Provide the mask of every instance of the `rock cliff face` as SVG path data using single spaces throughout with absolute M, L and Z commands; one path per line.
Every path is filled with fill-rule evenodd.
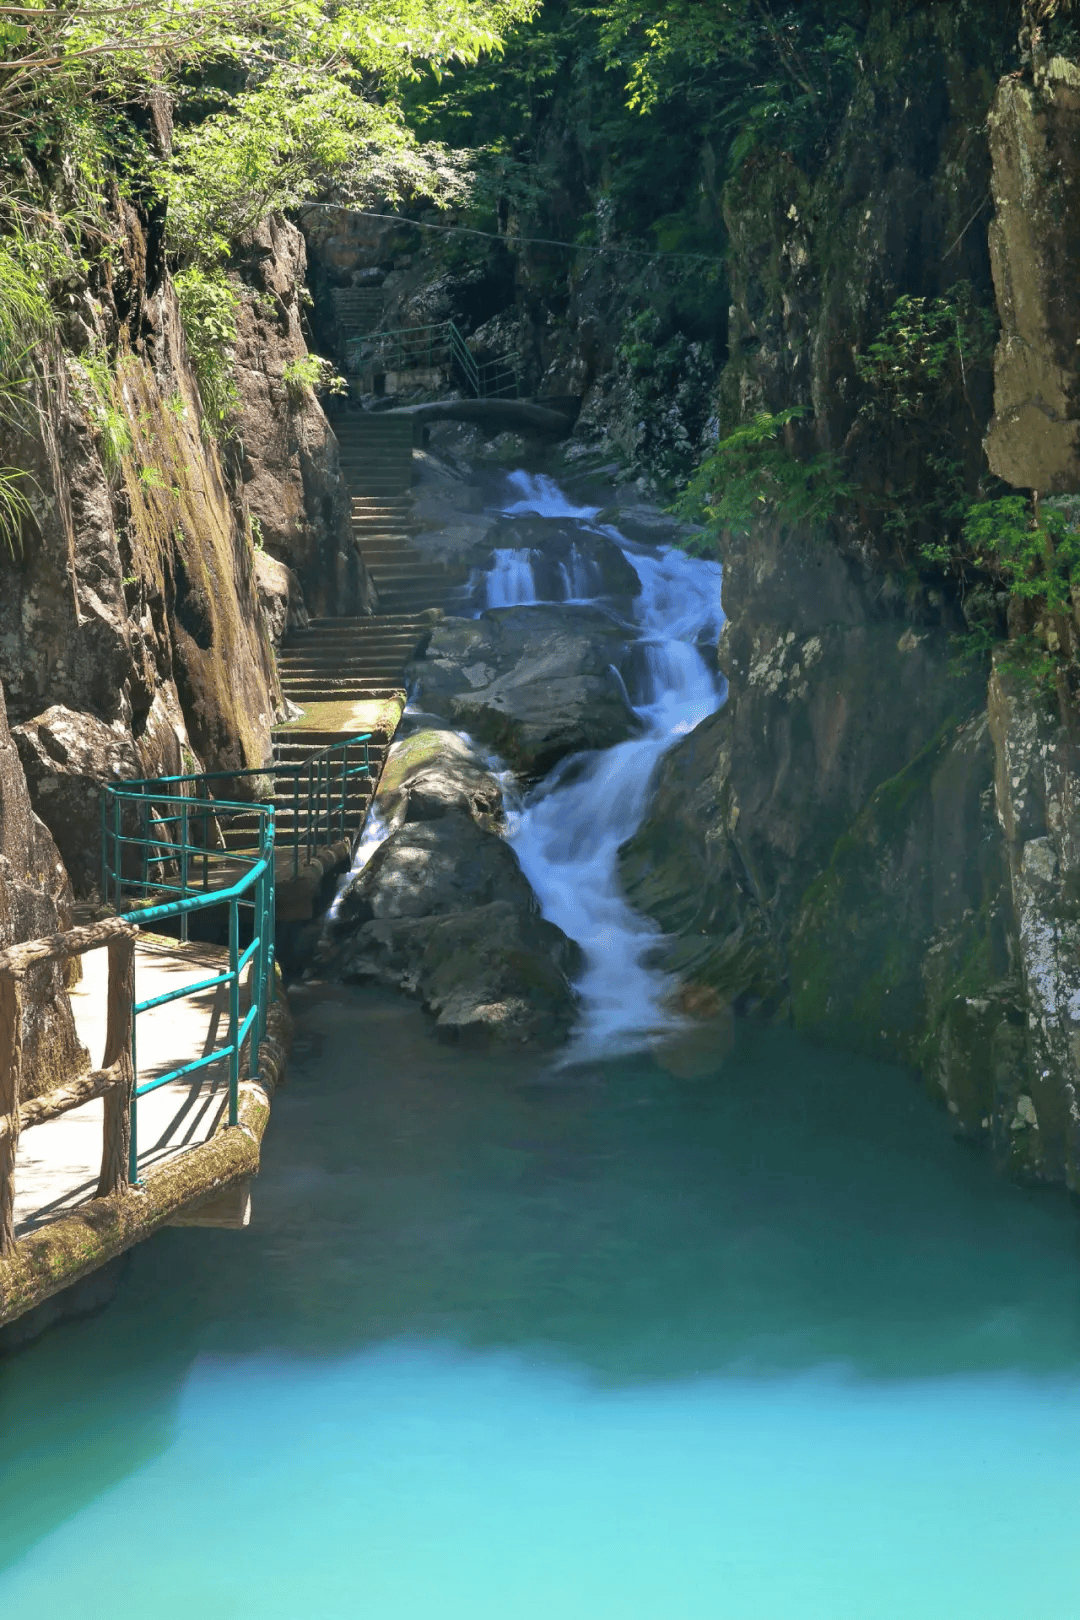
M 665 958 L 683 975 L 688 1006 L 726 1003 L 789 1018 L 807 1035 L 919 1065 L 964 1135 L 985 1142 L 1009 1174 L 1080 1188 L 1080 817 L 1076 722 L 1013 670 L 1003 649 L 988 684 L 951 668 L 950 633 L 958 621 L 947 601 L 850 534 L 828 543 L 763 530 L 726 543 L 721 664 L 731 679 L 729 706 L 695 732 L 664 761 L 650 817 L 622 854 L 629 894 L 669 932 Z M 909 283 L 909 264 L 943 262 L 959 138 L 952 114 L 926 124 L 889 165 L 881 150 L 904 125 L 891 113 L 861 165 L 846 151 L 847 191 L 824 176 L 808 190 L 793 171 L 773 207 L 770 178 L 731 220 L 736 241 L 730 385 L 745 403 L 775 409 L 800 396 L 814 405 L 819 442 L 859 447 L 860 424 L 850 408 L 852 364 L 872 301 Z M 1070 493 L 1079 489 L 1074 353 L 1080 308 L 1061 267 L 1074 257 L 1080 211 L 1069 180 L 1080 135 L 1080 80 L 1071 65 L 1054 60 L 1029 82 L 1010 77 L 996 92 L 988 147 L 969 167 L 979 186 L 992 164 L 995 211 L 989 237 L 1001 331 L 987 449 L 992 468 L 1015 486 Z M 909 23 L 937 36 L 949 86 L 964 85 L 944 8 Z M 826 228 L 835 246 L 824 273 L 812 234 Z M 914 203 L 940 194 L 926 217 Z M 973 278 L 981 248 L 966 249 Z
M 991 468 L 1009 483 L 1050 493 L 1080 489 L 1080 379 L 1075 362 L 1080 335 L 1080 302 L 1075 295 L 1073 270 L 1080 247 L 1080 200 L 1076 197 L 1080 160 L 1080 66 L 1055 57 L 1029 81 L 1009 77 L 998 88 L 990 119 L 994 206 L 990 242 L 1002 333 L 996 356 L 995 409 L 986 442 Z
M 71 926 L 72 889 L 58 851 L 45 826 L 32 810 L 26 782 L 8 727 L 3 695 L 0 687 L 0 949 Z M 30 971 L 23 1006 L 23 1097 L 28 1097 L 49 1091 L 83 1067 L 86 1055 L 77 1037 L 62 970 L 53 963 Z
M 242 290 L 237 367 L 243 461 L 238 469 L 231 448 L 223 456 L 201 427 L 202 408 L 181 331 L 177 302 L 152 226 L 127 209 L 124 277 L 75 290 L 26 429 L 5 429 L 2 459 L 31 473 L 33 517 L 14 551 L 0 546 L 0 677 L 35 810 L 52 831 L 78 893 L 90 891 L 99 871 L 99 784 L 111 779 L 263 765 L 271 753 L 271 730 L 280 700 L 263 602 L 280 618 L 281 579 L 258 581 L 252 517 L 258 517 L 268 553 L 295 566 L 313 600 L 325 610 L 362 612 L 372 596 L 348 532 L 347 499 L 339 483 L 333 435 L 311 388 L 287 389 L 282 368 L 305 352 L 298 316 L 304 263 L 300 233 L 278 220 L 257 230 L 239 257 L 238 283 Z M 284 617 L 302 617 L 305 605 L 295 576 L 286 575 Z M 109 347 L 116 360 L 105 372 L 94 358 Z
M 241 400 L 237 434 L 242 448 L 242 495 L 269 552 L 290 566 L 299 578 L 308 608 L 321 615 L 370 613 L 375 601 L 374 592 L 352 538 L 348 492 L 340 477 L 337 441 L 311 386 L 289 381 L 285 368 L 308 355 L 302 320 L 307 268 L 305 241 L 297 227 L 274 215 L 251 233 L 234 256 L 235 273 L 243 289 L 236 354 L 236 378 Z

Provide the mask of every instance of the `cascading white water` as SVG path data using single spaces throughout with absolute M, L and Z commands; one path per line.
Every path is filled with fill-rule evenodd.
M 584 601 L 593 599 L 600 595 L 602 590 L 602 574 L 598 564 L 584 556 L 576 544 L 571 547 L 567 564 L 559 564 L 559 571 L 564 587 L 564 595 L 567 601 Z
M 635 603 L 640 659 L 627 698 L 641 721 L 642 734 L 606 750 L 564 759 L 523 802 L 515 794 L 511 777 L 494 757 L 487 761 L 502 777 L 507 806 L 508 837 L 546 915 L 581 946 L 587 963 L 578 984 L 583 1012 L 566 1060 L 613 1056 L 634 1050 L 679 1027 L 680 1019 L 668 1004 L 669 980 L 646 961 L 658 937 L 654 925 L 627 905 L 618 877 L 618 850 L 642 822 L 656 765 L 673 744 L 723 703 L 724 688 L 699 651 L 699 643 L 716 640 L 722 625 L 720 565 L 695 559 L 676 548 L 633 545 L 614 527 L 594 524 L 599 508 L 575 505 L 551 478 L 515 471 L 508 479 L 514 498 L 503 507 L 505 515 L 535 515 L 579 523 L 584 533 L 603 533 L 616 543 L 634 569 L 642 587 Z M 474 589 L 489 608 L 538 602 L 534 550 L 500 549 Z M 567 599 L 602 603 L 600 569 L 574 545 L 565 577 Z M 363 839 L 328 917 L 335 920 L 344 888 L 392 831 L 373 808 Z
M 654 926 L 627 906 L 618 877 L 618 849 L 641 824 L 655 767 L 674 742 L 722 704 L 725 690 L 698 651 L 698 641 L 717 638 L 722 622 L 719 565 L 691 558 L 678 549 L 632 546 L 614 526 L 602 530 L 619 545 L 642 581 L 636 608 L 645 673 L 631 699 L 644 728 L 640 736 L 599 753 L 564 760 L 521 805 L 510 807 L 510 840 L 546 915 L 582 946 L 587 963 L 580 981 L 582 1019 L 569 1053 L 570 1061 L 630 1051 L 679 1025 L 677 1016 L 665 1003 L 669 982 L 645 960 L 657 938 Z M 503 508 L 508 515 L 527 513 L 572 520 L 594 530 L 598 508 L 574 505 L 551 479 L 516 472 L 508 480 L 518 498 Z
M 485 575 L 484 604 L 486 608 L 497 608 L 537 602 L 537 592 L 533 560 L 535 553 L 530 550 L 504 549 L 495 549 L 493 563 Z

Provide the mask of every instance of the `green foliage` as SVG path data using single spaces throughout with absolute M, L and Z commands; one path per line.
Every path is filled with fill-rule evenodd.
M 107 475 L 112 481 L 119 477 L 124 457 L 131 454 L 133 446 L 132 430 L 123 402 L 115 371 L 104 352 L 98 348 L 82 356 L 76 366 L 76 374 L 81 375 L 88 387 L 88 410 L 98 436 L 98 448 Z
M 1080 497 L 1058 497 L 1037 504 L 1018 494 L 972 504 L 964 524 L 964 539 L 977 563 L 1003 584 L 1011 597 L 1026 605 L 1030 629 L 1010 637 L 1004 666 L 1043 687 L 1060 681 L 1064 664 L 1077 653 L 1073 606 L 1080 589 Z M 976 613 L 967 640 L 967 655 L 985 654 L 997 639 Z
M 32 516 L 32 510 L 26 492 L 27 474 L 16 468 L 0 468 L 0 539 L 13 556 L 21 549 L 24 520 Z
M 923 564 L 946 571 L 963 569 L 970 558 L 961 533 L 981 464 L 981 438 L 989 401 L 989 386 L 998 325 L 995 311 L 981 302 L 970 282 L 959 282 L 938 298 L 904 295 L 895 301 L 875 339 L 854 357 L 856 375 L 865 393 L 858 413 L 861 423 L 872 426 L 881 446 L 880 462 L 887 470 L 890 486 L 882 497 L 867 496 L 883 509 L 883 528 L 905 549 L 911 547 Z
M 730 163 L 735 167 L 759 147 L 784 148 L 805 161 L 821 149 L 847 102 L 856 74 L 859 43 L 866 19 L 865 9 L 853 0 L 803 0 L 802 4 L 775 5 L 763 0 L 729 0 L 721 5 L 702 5 L 699 0 L 664 0 L 645 6 L 637 0 L 610 0 L 598 8 L 601 45 L 609 65 L 624 75 L 628 107 L 645 114 L 674 99 L 711 107 L 710 129 L 730 142 Z
M 1035 512 L 1027 498 L 1015 495 L 972 505 L 964 527 L 965 539 L 978 561 L 1001 576 L 1014 596 L 1034 602 L 1048 614 L 1071 611 L 1072 591 L 1080 587 L 1080 528 L 1074 512 L 1043 502 Z
M 189 355 L 199 388 L 206 426 L 212 435 L 227 437 L 239 401 L 233 377 L 233 349 L 237 333 L 236 317 L 240 299 L 221 271 L 207 272 L 193 264 L 174 276 L 180 316 Z
M 839 501 L 856 493 L 855 487 L 844 479 L 837 458 L 827 452 L 801 461 L 781 441 L 786 426 L 807 413 L 803 407 L 792 407 L 775 414 L 761 413 L 735 429 L 704 458 L 673 510 L 684 519 L 705 524 L 706 538 L 693 544 L 691 549 L 710 550 L 720 533 L 747 534 L 755 523 L 767 519 L 780 523 L 818 529 L 835 514 Z
M 997 334 L 997 316 L 992 310 L 979 304 L 970 282 L 959 282 L 937 299 L 907 295 L 896 300 L 877 338 L 855 360 L 856 375 L 870 392 L 862 408 L 863 416 L 888 416 L 895 420 L 909 422 L 934 412 L 946 393 L 968 394 L 969 375 L 990 365 Z
M 334 395 L 343 395 L 348 393 L 348 383 L 336 370 L 331 362 L 316 355 L 307 354 L 284 363 L 282 378 L 290 398 L 296 401 L 302 400 L 307 389 L 312 389 Z
M 31 397 L 32 361 L 34 346 L 53 333 L 54 321 L 44 279 L 55 255 L 50 243 L 39 244 L 27 238 L 16 219 L 8 236 L 0 238 L 0 422 L 19 429 L 33 408 Z M 0 541 L 13 556 L 21 546 L 23 520 L 31 513 L 24 485 L 28 476 L 16 468 L 0 468 Z

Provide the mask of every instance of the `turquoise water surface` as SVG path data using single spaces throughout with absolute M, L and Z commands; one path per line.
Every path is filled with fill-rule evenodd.
M 276 1102 L 249 1232 L 169 1231 L 138 1249 L 116 1302 L 96 1318 L 62 1327 L 0 1365 L 0 1616 L 94 1619 L 130 1612 L 155 1620 L 346 1620 L 1011 1620 L 1021 1614 L 1080 1620 L 1080 1222 L 1063 1199 L 997 1183 L 984 1159 L 961 1147 L 908 1074 L 809 1049 L 785 1034 L 744 1029 L 670 1068 L 645 1057 L 552 1073 L 536 1058 L 482 1059 L 435 1044 L 418 1012 L 372 992 L 307 990 L 289 1084 Z

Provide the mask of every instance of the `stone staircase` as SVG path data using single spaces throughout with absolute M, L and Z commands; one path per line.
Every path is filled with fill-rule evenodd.
M 405 668 L 431 626 L 430 610 L 442 606 L 462 576 L 428 560 L 410 543 L 416 531 L 411 496 L 413 427 L 410 419 L 375 413 L 351 413 L 335 423 L 343 476 L 351 492 L 353 535 L 379 597 L 375 615 L 311 619 L 307 627 L 290 632 L 277 658 L 283 695 L 305 712 L 302 718 L 274 731 L 274 766 L 300 764 L 355 733 L 370 732 L 370 778 L 350 777 L 346 785 L 344 842 L 356 842 L 404 702 Z M 302 829 L 305 803 L 296 804 L 293 776 L 279 769 L 274 778 L 275 825 L 280 867 L 292 866 L 298 813 Z M 340 754 L 327 766 L 331 801 L 341 810 Z M 229 835 L 237 841 L 243 836 L 240 827 Z
M 365 288 L 336 288 L 332 290 L 331 297 L 336 319 L 347 341 L 379 330 L 382 321 L 386 295 L 380 286 Z

